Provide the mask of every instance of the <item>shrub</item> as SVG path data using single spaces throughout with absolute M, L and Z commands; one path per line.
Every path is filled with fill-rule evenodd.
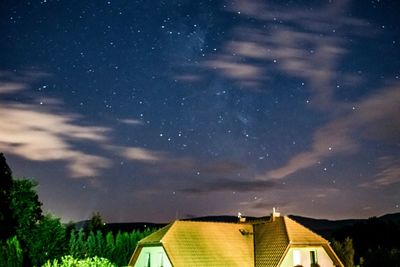
M 45 267 L 118 267 L 112 263 L 107 259 L 103 258 L 100 258 L 96 256 L 91 258 L 79 259 L 81 260 L 77 259 L 74 258 L 70 255 L 66 256 L 63 256 L 60 261 L 56 259 L 52 261 L 48 261 L 42 266 Z

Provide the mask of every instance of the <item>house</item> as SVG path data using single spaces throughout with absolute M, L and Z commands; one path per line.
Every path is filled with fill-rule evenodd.
M 141 267 L 171 267 L 218 266 L 225 267 L 229 266 L 252 267 L 291 267 L 296 266 L 311 267 L 316 266 L 325 267 L 344 266 L 334 252 L 328 241 L 315 233 L 286 216 L 281 216 L 277 213 L 273 212 L 271 216 L 260 219 L 246 221 L 246 218 L 240 218 L 238 223 L 207 222 L 201 221 L 176 221 L 143 239 L 137 245 L 128 266 Z

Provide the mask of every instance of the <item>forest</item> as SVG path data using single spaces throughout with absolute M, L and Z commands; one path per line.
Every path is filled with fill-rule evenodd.
M 62 224 L 60 219 L 51 214 L 43 214 L 42 205 L 35 190 L 38 184 L 32 179 L 14 179 L 12 172 L 5 159 L 4 155 L 0 153 L 0 267 L 23 267 L 27 266 L 60 267 L 87 267 L 91 266 L 104 267 L 126 266 L 136 246 L 137 242 L 158 229 L 149 227 L 142 229 L 124 230 L 107 227 L 99 212 L 94 212 L 91 218 L 83 224 L 72 223 Z M 313 219 L 302 222 L 307 226 L 331 241 L 331 245 L 346 267 L 400 266 L 400 216 L 385 216 L 378 218 L 371 218 L 367 220 L 357 220 L 337 227 L 330 222 L 329 227 L 324 229 L 320 228 L 327 223 Z

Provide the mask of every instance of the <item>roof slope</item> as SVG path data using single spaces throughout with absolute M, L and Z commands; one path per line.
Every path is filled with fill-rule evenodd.
M 283 217 L 278 217 L 272 222 L 266 222 L 254 225 L 255 233 L 255 266 L 276 267 L 280 261 L 286 250 L 288 246 L 289 242 L 288 236 L 286 231 Z
M 139 241 L 139 245 L 145 245 L 156 244 L 160 243 L 165 234 L 167 233 L 170 228 L 173 224 L 173 223 L 168 224 L 168 225 L 153 233 Z
M 295 244 L 297 243 L 310 245 L 317 244 L 325 244 L 329 242 L 323 238 L 302 225 L 293 220 L 288 217 L 284 216 L 283 219 L 285 224 L 288 237 L 289 240 L 291 244 Z
M 172 264 L 176 267 L 183 266 L 187 267 L 196 266 L 247 266 L 254 267 L 253 227 L 249 224 L 219 223 L 183 221 L 176 221 L 140 241 L 139 245 L 143 246 L 147 245 L 162 244 Z

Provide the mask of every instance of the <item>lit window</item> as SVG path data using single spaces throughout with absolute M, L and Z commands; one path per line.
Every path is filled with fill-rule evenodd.
M 299 265 L 301 265 L 301 251 L 299 250 L 294 250 L 293 253 L 293 264 L 294 266 Z

